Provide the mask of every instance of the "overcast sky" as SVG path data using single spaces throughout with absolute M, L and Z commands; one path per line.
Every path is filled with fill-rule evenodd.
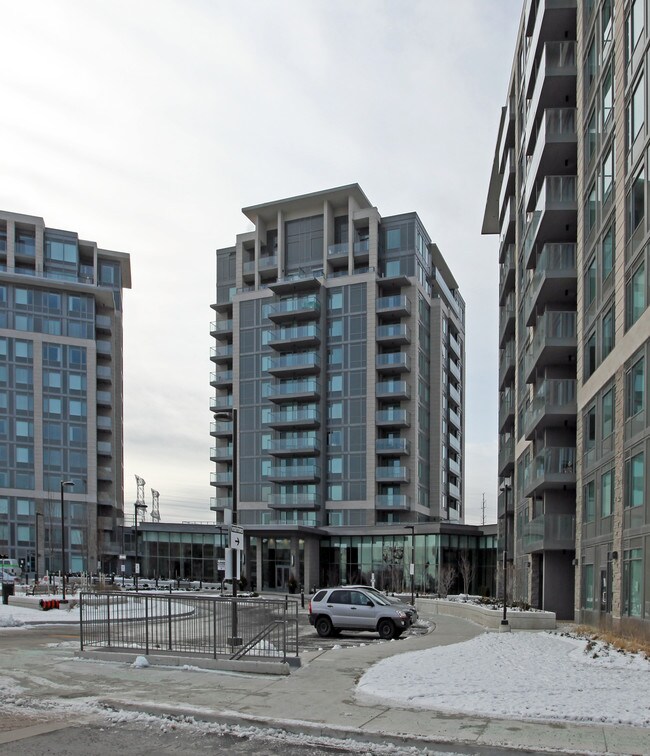
M 135 473 L 160 493 L 161 516 L 166 520 L 211 521 L 210 451 L 210 304 L 215 301 L 215 249 L 233 244 L 236 234 L 250 229 L 241 207 L 356 182 L 383 216 L 416 210 L 449 264 L 467 304 L 466 493 L 467 522 L 480 524 L 482 493 L 486 498 L 486 522 L 495 521 L 497 485 L 498 239 L 480 233 L 501 107 L 504 103 L 522 0 L 211 0 L 36 0 L 2 3 L 0 58 L 0 208 L 44 217 L 46 226 L 71 230 L 105 248 L 131 253 L 133 288 L 125 293 L 125 504 L 136 501 Z

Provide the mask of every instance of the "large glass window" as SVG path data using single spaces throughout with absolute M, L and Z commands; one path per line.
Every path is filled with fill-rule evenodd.
M 612 144 L 603 159 L 602 170 L 602 200 L 605 204 L 609 199 L 611 195 L 613 187 L 614 171 L 614 145 Z
M 644 218 L 645 210 L 645 186 L 644 171 L 642 168 L 635 178 L 627 198 L 627 231 L 629 239 L 640 224 Z
M 608 356 L 613 349 L 614 345 L 614 311 L 612 306 L 604 315 L 602 321 L 602 359 Z
M 626 31 L 626 60 L 629 62 L 643 31 L 644 25 L 644 0 L 632 0 L 629 13 L 627 18 Z
M 640 412 L 644 409 L 645 397 L 645 361 L 642 357 L 626 372 L 626 419 L 632 417 Z
M 597 125 L 596 114 L 593 109 L 589 118 L 585 140 L 585 163 L 588 165 L 595 154 L 597 145 Z
M 602 95 L 601 103 L 602 102 L 603 123 L 608 124 L 609 120 L 613 113 L 613 84 L 614 80 L 613 69 L 613 61 L 607 69 L 603 78 Z
M 627 481 L 625 503 L 625 507 L 632 507 L 643 506 L 645 502 L 645 479 L 644 453 L 640 452 L 626 462 L 626 473 Z
M 597 267 L 596 258 L 594 257 L 588 265 L 585 275 L 585 289 L 584 294 L 585 308 L 588 308 L 595 300 L 597 288 L 596 287 L 596 273 Z
M 610 517 L 613 511 L 614 495 L 614 470 L 612 469 L 603 473 L 601 477 L 601 517 Z
M 632 147 L 644 124 L 645 116 L 645 97 L 644 78 L 642 75 L 634 86 L 632 97 L 628 105 L 627 124 L 628 150 Z
M 639 318 L 646 308 L 646 290 L 645 261 L 642 261 L 637 267 L 626 284 L 625 294 L 626 300 L 626 328 L 630 328 Z
M 601 407 L 602 411 L 602 439 L 606 438 L 613 433 L 614 427 L 614 390 L 612 387 L 603 395 Z
M 594 565 L 584 565 L 583 570 L 583 594 L 584 598 L 583 607 L 586 609 L 594 609 Z
M 594 181 L 590 188 L 587 197 L 584 210 L 585 238 L 589 235 L 596 222 L 596 185 Z
M 614 262 L 614 227 L 612 224 L 606 232 L 602 241 L 602 266 L 601 275 L 603 282 L 607 279 L 613 270 Z
M 597 64 L 595 39 L 592 39 L 589 45 L 585 61 L 585 77 L 584 79 L 585 89 L 588 93 L 593 83 L 596 75 Z
M 583 490 L 584 506 L 584 518 L 585 522 L 593 522 L 595 519 L 596 498 L 595 489 L 595 481 L 591 480 L 585 485 Z
M 624 615 L 641 617 L 642 606 L 643 586 L 643 551 L 640 547 L 624 551 L 623 578 Z
M 584 356 L 584 372 L 585 380 L 589 378 L 592 375 L 596 368 L 596 334 L 592 333 L 587 339 L 585 343 Z

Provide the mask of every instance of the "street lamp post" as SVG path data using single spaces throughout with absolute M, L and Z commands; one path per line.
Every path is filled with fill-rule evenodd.
M 411 603 L 414 607 L 415 603 L 414 588 L 415 566 L 414 535 L 415 525 L 404 525 L 405 529 L 411 529 L 411 558 L 409 567 L 410 573 L 411 601 Z
M 65 527 L 64 504 L 64 487 L 74 487 L 74 481 L 61 481 L 60 483 L 60 495 L 61 517 L 61 565 L 62 587 L 62 602 L 66 602 L 66 553 Z
M 139 564 L 138 549 L 138 509 L 145 510 L 147 509 L 147 505 L 136 501 L 134 505 L 135 513 L 135 549 L 134 572 L 134 583 L 136 594 L 138 591 Z
M 39 579 L 39 517 L 43 518 L 43 514 L 40 512 L 36 512 L 35 515 L 35 577 L 34 579 L 36 584 Z
M 509 630 L 509 623 L 507 617 L 507 567 L 508 561 L 507 557 L 508 547 L 508 493 L 510 490 L 510 485 L 504 482 L 502 489 L 504 496 L 504 542 L 502 562 L 503 576 L 503 616 L 500 625 L 500 630 L 505 631 Z
M 229 419 L 232 423 L 232 525 L 237 526 L 237 489 L 238 475 L 237 471 L 238 451 L 238 411 L 235 407 L 222 410 L 214 414 L 215 419 Z M 239 555 L 239 549 L 231 549 L 232 595 L 233 596 L 232 615 L 232 638 L 233 646 L 237 641 L 238 626 L 237 605 L 237 570 Z

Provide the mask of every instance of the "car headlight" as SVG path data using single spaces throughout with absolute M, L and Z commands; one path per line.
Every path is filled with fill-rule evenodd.
M 402 619 L 406 619 L 407 615 L 406 613 L 400 610 L 398 610 L 397 613 L 398 617 L 399 617 Z

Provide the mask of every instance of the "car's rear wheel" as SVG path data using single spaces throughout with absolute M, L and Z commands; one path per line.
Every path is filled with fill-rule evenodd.
M 315 628 L 317 632 L 320 637 L 327 637 L 331 635 L 333 629 L 331 621 L 328 617 L 319 617 L 315 624 Z
M 379 622 L 377 629 L 379 634 L 382 639 L 387 640 L 392 640 L 395 636 L 395 627 L 392 621 L 387 619 L 384 619 Z

